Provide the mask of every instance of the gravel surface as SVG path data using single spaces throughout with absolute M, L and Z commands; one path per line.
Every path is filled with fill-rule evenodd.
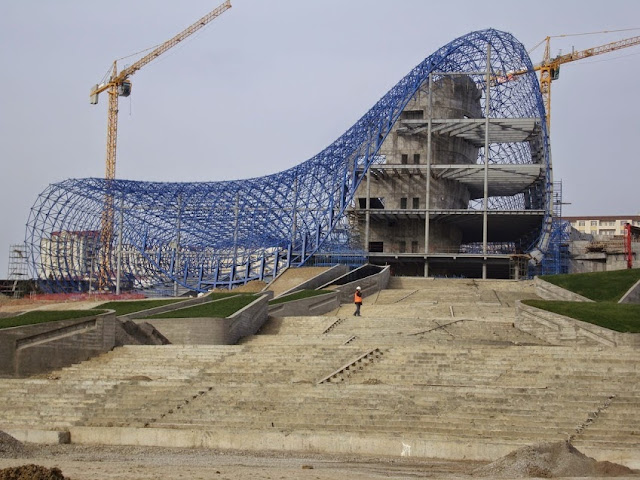
M 4 469 L 26 465 L 37 465 L 46 469 L 58 468 L 67 480 L 107 480 L 111 479 L 134 480 L 169 479 L 197 480 L 201 479 L 242 480 L 264 479 L 283 480 L 305 479 L 322 480 L 346 479 L 353 480 L 425 478 L 469 478 L 472 471 L 484 462 L 452 462 L 435 460 L 396 458 L 360 457 L 269 452 L 222 451 L 199 449 L 170 449 L 164 448 L 62 445 L 48 446 L 25 445 L 19 453 L 0 455 L 0 480 Z M 21 477 L 21 480 L 49 480 L 57 477 Z

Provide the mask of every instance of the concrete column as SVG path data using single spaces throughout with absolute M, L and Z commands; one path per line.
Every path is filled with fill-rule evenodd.
M 491 44 L 487 43 L 487 56 L 485 81 L 486 85 L 485 102 L 485 127 L 484 160 L 484 190 L 483 213 L 483 253 L 484 255 L 482 267 L 482 279 L 487 279 L 487 263 L 486 265 L 488 226 L 488 170 L 490 150 L 489 149 L 489 126 L 490 104 L 490 92 Z
M 425 241 L 424 252 L 425 256 L 424 261 L 424 276 L 429 277 L 429 261 L 428 257 L 429 251 L 430 202 L 430 191 L 431 187 L 430 183 L 431 175 L 432 151 L 432 116 L 433 111 L 432 106 L 432 94 L 433 80 L 431 72 L 428 78 L 428 113 L 427 138 L 427 166 L 425 174 Z

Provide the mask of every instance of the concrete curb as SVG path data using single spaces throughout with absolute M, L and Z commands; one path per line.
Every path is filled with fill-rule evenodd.
M 26 429 L 14 429 L 8 428 L 1 431 L 3 431 L 17 440 L 21 442 L 47 445 L 66 444 L 70 444 L 70 432 L 62 430 L 58 431 L 50 430 Z

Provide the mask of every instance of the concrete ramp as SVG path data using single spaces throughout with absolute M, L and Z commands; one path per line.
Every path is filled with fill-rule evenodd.
M 287 292 L 321 274 L 328 271 L 332 267 L 302 267 L 294 268 L 290 267 L 267 286 L 265 290 L 274 292 L 274 297 L 277 297 Z

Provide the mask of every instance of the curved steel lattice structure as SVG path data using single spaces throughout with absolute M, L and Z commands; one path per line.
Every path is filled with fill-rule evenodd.
M 537 79 L 525 49 L 511 34 L 490 29 L 467 34 L 444 46 L 417 65 L 336 141 L 312 158 L 290 169 L 264 177 L 222 182 L 166 183 L 96 179 L 71 179 L 51 185 L 40 195 L 31 210 L 27 226 L 26 239 L 32 273 L 48 290 L 75 291 L 98 286 L 100 264 L 110 265 L 106 276 L 110 289 L 121 281 L 129 288 L 178 285 L 201 292 L 222 284 L 231 285 L 276 274 L 283 265 L 302 264 L 315 254 L 323 252 L 352 252 L 358 249 L 346 213 L 367 168 L 379 161 L 378 150 L 406 105 L 430 76 L 452 72 L 467 72 L 483 93 L 489 78 L 491 91 L 488 108 L 489 118 L 534 118 L 540 120 L 538 156 L 533 154 L 530 142 L 491 144 L 490 163 L 528 164 L 544 162 L 544 175 L 524 193 L 508 197 L 489 197 L 489 208 L 550 210 L 551 172 L 543 104 Z M 101 244 L 101 216 L 106 204 L 113 205 L 113 242 Z M 545 250 L 549 217 L 545 219 L 528 246 L 529 250 Z M 495 82 L 503 72 L 529 70 L 514 82 Z M 484 150 L 480 149 L 478 163 L 484 163 Z M 485 94 L 482 99 L 483 111 L 487 108 Z M 488 44 L 491 61 L 487 62 Z

